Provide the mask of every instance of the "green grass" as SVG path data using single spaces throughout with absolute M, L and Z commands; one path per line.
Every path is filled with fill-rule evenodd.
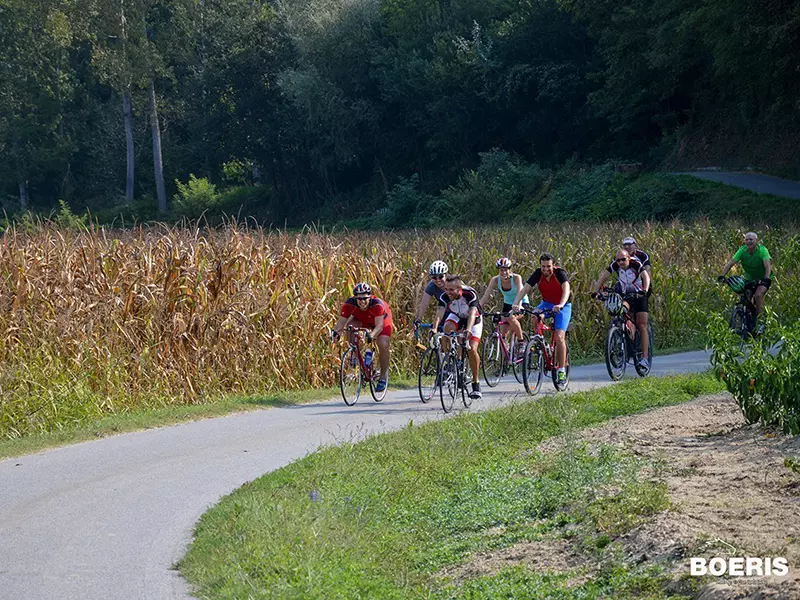
M 91 440 L 117 434 L 173 425 L 190 421 L 217 417 L 234 413 L 320 401 L 339 397 L 339 388 L 324 388 L 242 397 L 230 396 L 206 404 L 182 406 L 173 406 L 112 414 L 86 423 L 68 423 L 58 430 L 8 439 L 0 440 L 0 459 L 34 453 L 47 449 Z M 417 386 L 417 381 L 407 378 L 392 378 L 390 389 L 408 389 Z
M 243 486 L 203 516 L 195 531 L 195 540 L 179 568 L 202 598 L 596 598 L 608 596 L 662 598 L 667 575 L 657 568 L 626 565 L 613 539 L 669 505 L 665 485 L 656 475 L 659 467 L 607 447 L 589 451 L 570 436 L 560 451 L 543 455 L 536 447 L 544 439 L 622 415 L 681 402 L 722 388 L 709 374 L 667 378 L 638 380 L 583 393 L 565 394 L 418 426 L 323 450 Z M 476 551 L 503 548 L 524 540 L 566 537 L 598 570 L 550 574 L 517 567 L 460 583 L 441 576 L 443 568 L 465 562 Z

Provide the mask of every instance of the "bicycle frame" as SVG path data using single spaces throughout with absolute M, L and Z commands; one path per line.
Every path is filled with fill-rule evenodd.
M 496 326 L 495 330 L 486 338 L 496 335 L 499 337 L 501 348 L 503 352 L 505 360 L 510 363 L 511 359 L 511 355 L 504 335 L 500 333 L 499 326 L 505 323 L 502 319 L 509 316 L 512 313 L 506 313 L 501 312 L 497 313 L 484 313 L 483 317 L 491 317 L 492 321 Z M 517 362 L 521 361 L 521 357 L 517 357 Z
M 545 362 L 544 367 L 545 371 L 552 371 L 557 368 L 555 361 L 556 350 L 555 343 L 555 329 L 545 322 L 545 319 L 551 319 L 555 316 L 551 310 L 538 311 L 532 308 L 524 310 L 534 318 L 534 326 L 532 330 L 532 336 L 537 336 L 542 339 L 545 350 L 545 354 L 544 358 Z M 545 335 L 549 330 L 550 336 Z
M 345 330 L 352 334 L 349 341 L 350 347 L 355 348 L 356 353 L 362 373 L 364 374 L 365 380 L 369 381 L 372 373 L 372 366 L 367 366 L 364 361 L 363 355 L 361 349 L 362 340 L 365 334 L 370 330 L 366 328 L 359 328 L 351 326 L 347 326 Z

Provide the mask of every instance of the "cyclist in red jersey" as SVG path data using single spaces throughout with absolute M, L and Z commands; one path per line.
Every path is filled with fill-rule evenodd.
M 540 310 L 551 310 L 554 315 L 554 331 L 557 369 L 556 376 L 560 382 L 566 381 L 567 346 L 566 341 L 566 331 L 571 320 L 572 304 L 572 293 L 568 273 L 562 268 L 554 264 L 554 258 L 550 253 L 545 253 L 540 256 L 540 268 L 533 273 L 519 292 L 512 306 L 513 310 L 519 310 L 523 297 L 532 292 L 534 286 L 538 287 L 542 297 L 542 301 L 536 308 Z
M 342 305 L 339 318 L 333 329 L 334 339 L 338 338 L 342 330 L 349 325 L 355 327 L 371 329 L 366 334 L 367 341 L 375 340 L 379 350 L 380 368 L 380 378 L 376 387 L 376 392 L 383 392 L 387 386 L 390 361 L 390 338 L 393 330 L 391 309 L 387 303 L 373 295 L 371 287 L 366 283 L 359 283 L 353 289 L 353 295 Z

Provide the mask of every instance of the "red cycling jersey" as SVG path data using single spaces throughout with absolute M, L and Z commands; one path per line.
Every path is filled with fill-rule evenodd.
M 349 298 L 343 305 L 340 312 L 341 316 L 347 318 L 352 316 L 356 322 L 355 326 L 362 326 L 370 329 L 375 327 L 375 319 L 380 316 L 384 316 L 383 329 L 379 336 L 390 336 L 392 332 L 392 314 L 389 305 L 377 297 L 371 296 L 367 310 L 363 310 L 359 307 L 355 297 Z

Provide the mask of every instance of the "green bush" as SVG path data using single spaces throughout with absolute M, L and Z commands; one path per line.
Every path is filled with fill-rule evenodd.
M 725 384 L 728 390 L 737 400 L 747 421 L 777 427 L 786 433 L 794 435 L 800 433 L 800 321 L 794 321 L 791 325 L 782 326 L 773 318 L 767 317 L 764 322 L 766 326 L 764 334 L 747 346 L 744 351 L 739 349 L 739 339 L 729 328 L 721 316 L 714 316 L 709 325 L 709 331 L 713 346 L 712 361 L 717 375 Z
M 220 198 L 215 185 L 206 178 L 197 178 L 191 173 L 189 179 L 185 184 L 175 179 L 178 192 L 173 198 L 173 209 L 176 215 L 189 218 L 197 218 L 206 211 L 217 209 Z
M 528 163 L 499 149 L 495 149 L 480 154 L 480 164 L 477 170 L 466 170 L 456 185 L 442 191 L 442 196 L 446 203 L 452 207 L 452 213 L 459 222 L 467 224 L 478 222 L 499 222 L 511 216 L 516 209 L 539 192 L 549 176 L 548 172 L 535 164 Z

